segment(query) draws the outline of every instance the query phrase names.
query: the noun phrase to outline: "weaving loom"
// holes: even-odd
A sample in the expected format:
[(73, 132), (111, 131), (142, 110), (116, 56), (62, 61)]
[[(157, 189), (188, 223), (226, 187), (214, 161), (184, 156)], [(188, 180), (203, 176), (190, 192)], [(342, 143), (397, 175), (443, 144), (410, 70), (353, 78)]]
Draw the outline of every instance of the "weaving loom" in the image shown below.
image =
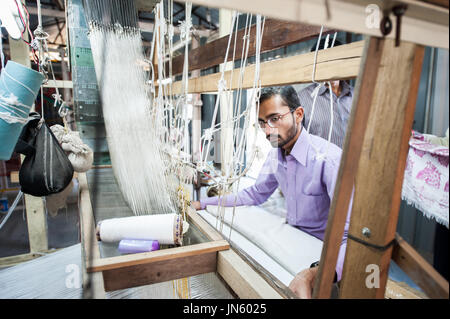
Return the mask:
[[(181, 24), (181, 39), (185, 41), (185, 65), (183, 73), (184, 88), (176, 98), (172, 95), (171, 81), (159, 81), (157, 86), (154, 81), (155, 69), (151, 61), (158, 61), (158, 79), (171, 78), (169, 61), (169, 74), (165, 74), (165, 45), (171, 53), (173, 30), (166, 25), (165, 9), (162, 2), (155, 7), (155, 29), (150, 59), (143, 57), (133, 1), (100, 1), (84, 0), (90, 31), (89, 35), (103, 110), (112, 165), (119, 189), (132, 213), (136, 215), (180, 213), (190, 225), (183, 241), (183, 247), (173, 248), (168, 247), (152, 255), (173, 253), (173, 270), (155, 277), (147, 273), (147, 283), (156, 283), (172, 278), (183, 278), (178, 269), (183, 267), (182, 273), (190, 276), (216, 270), (216, 252), (229, 249), (229, 244), (216, 235), (212, 243), (197, 227), (189, 207), (189, 195), (185, 190), (185, 183), (192, 183), (197, 170), (202, 171), (207, 168), (206, 156), (196, 166), (189, 163), (191, 157), (186, 142), (188, 120), (186, 109), (188, 103), (187, 70), (187, 46), (191, 29), (190, 4), (186, 4), (186, 21)], [(99, 237), (110, 240), (98, 242), (100, 258), (87, 263), (88, 272), (102, 272), (106, 291), (121, 289), (145, 284), (143, 274), (138, 275), (140, 279), (127, 277), (127, 281), (113, 279), (124, 277), (129, 271), (120, 268), (120, 260), (142, 258), (142, 256), (118, 256), (115, 244), (119, 238), (114, 234), (103, 235), (103, 231), (124, 233), (125, 211), (117, 212), (116, 216), (107, 216), (108, 221), (100, 222), (103, 218), (98, 212), (99, 207), (95, 205), (94, 211)], [(232, 161), (225, 166), (225, 173), (218, 182), (225, 191), (245, 173), (243, 161), (250, 116), (256, 109), (241, 110), (241, 98), (242, 90), (238, 90), (239, 97), (233, 106), (229, 98), (222, 102), (222, 106), (235, 110), (229, 122), (222, 122), (220, 126), (212, 124), (211, 128), (202, 139), (204, 154), (208, 153), (213, 132), (227, 129), (231, 125), (233, 138), (226, 143), (233, 146)], [(192, 296), (189, 276), (173, 283), (174, 294), (184, 299)], [(258, 15), (257, 20), (257, 49), (261, 43), (263, 23)], [(143, 62), (150, 65), (150, 86), (146, 86), (146, 76), (142, 67)], [(219, 94), (229, 94), (223, 74), (219, 85)], [(236, 24), (238, 13), (234, 12), (229, 41), (230, 45)], [(241, 81), (246, 64), (246, 55), (242, 55), (239, 81)], [(249, 32), (251, 16), (247, 14), (245, 32)], [(238, 133), (241, 117), (245, 120), (244, 130)], [(186, 251), (192, 251), (193, 257), (187, 260), (183, 257)], [(248, 51), (250, 38), (246, 36), (243, 47)], [(255, 72), (254, 88), (258, 87), (259, 72)], [(213, 124), (219, 108), (219, 98), (215, 107)], [(140, 238), (131, 227), (128, 235)], [(255, 100), (258, 91), (253, 89), (254, 95), (251, 100)], [(96, 249), (95, 241), (88, 250)], [(223, 224), (224, 216), (218, 216)], [(109, 226), (114, 221), (117, 225)], [(152, 268), (151, 273), (158, 272)], [(131, 108), (124, 107), (131, 104)]]
[[(373, 236), (363, 245), (351, 240), (347, 253), (342, 296), (382, 298), (389, 295), (392, 283), (387, 276), (391, 256), (408, 267), (404, 256), (420, 272), (414, 275), (428, 295), (448, 296), (448, 283), (431, 270), (403, 241), (394, 238), (398, 195), (398, 169), (402, 170), (402, 142), (408, 134), (407, 129), (417, 86), (411, 79), (416, 78), (422, 62), (421, 49), (411, 37), (411, 21), (422, 20), (421, 11), (405, 20), (405, 42), (396, 34), (396, 45), (387, 37), (351, 43), (335, 49), (336, 31), (332, 21), (322, 19), (306, 0), (304, 10), (314, 21), (305, 20), (289, 0), (276, 12), (270, 12), (273, 4), (268, 0), (222, 3), (216, 0), (194, 2), (199, 5), (236, 8), (220, 17), (220, 39), (207, 39), (221, 44), (221, 53), (202, 65), (197, 62), (203, 58), (193, 50), (200, 42), (192, 18), (196, 9), (190, 2), (183, 1), (184, 20), (176, 26), (173, 0), (147, 2), (153, 13), (152, 35), (149, 50), (145, 51), (136, 0), (68, 0), (66, 17), (74, 46), (70, 46), (74, 94), (84, 95), (85, 100), (74, 98), (79, 120), (87, 114), (86, 123), (95, 117), (79, 109), (99, 106), (95, 120), (104, 120), (105, 135), (94, 137), (106, 141), (112, 165), (91, 168), (93, 153), (86, 154), (87, 165), (78, 171), (79, 191), (80, 235), (82, 243), (0, 272), (0, 297), (113, 298), (296, 298), (287, 287), (297, 273), (320, 259), (314, 297), (329, 298), (335, 266), (334, 253), (341, 234), (340, 224), (353, 184), (358, 192), (351, 231), (355, 239), (361, 225), (371, 226)], [(348, 134), (324, 242), (286, 223), (284, 198), (277, 191), (261, 207), (223, 207), (221, 197), (242, 190), (248, 182), (249, 173), (264, 154), (257, 137), (260, 88), (266, 86), (313, 82), (319, 85), (313, 93), (311, 121), (305, 129), (309, 132), (320, 87), (328, 85), (332, 96), (331, 81), (335, 79), (352, 79), (358, 77), (356, 96), (349, 127), (361, 135)], [(46, 82), (50, 75), (56, 83), (38, 1), (38, 27), (31, 39), (32, 57)], [(208, 176), (212, 190), (219, 196), (219, 204), (196, 212), (191, 205), (196, 178)], [(315, 37), (319, 36), (314, 52), (261, 62), (261, 52), (274, 50)], [(381, 270), (382, 289), (368, 290), (360, 263), (375, 259)], [(260, 14), (279, 19), (296, 20), (319, 26), (310, 30), (289, 28), (287, 34), (297, 34), (290, 40), (282, 26), (273, 32), (265, 26), (275, 24)], [(195, 123), (192, 113), (199, 112), (200, 95), (216, 93), (207, 125)], [(119, 241), (150, 240), (157, 243), (157, 248), (138, 253), (120, 251)], [(67, 108), (57, 89), (53, 99), (65, 126), (54, 129), (68, 134)], [(49, 277), (49, 264), (61, 270), (69, 264), (65, 272), (58, 271), (48, 283), (51, 294), (45, 295), (34, 288)], [(383, 135), (376, 130), (377, 114), (393, 114), (384, 120), (389, 131), (402, 130), (402, 134)], [(394, 77), (404, 84), (408, 94), (399, 97), (395, 93), (403, 90), (388, 90)], [(366, 246), (382, 247), (381, 237), (394, 245), (394, 250), (369, 251)], [(9, 280), (37, 269), (40, 276), (19, 279), (17, 283)], [(219, 148), (220, 168), (210, 161), (214, 148)], [(262, 34), (269, 30), (271, 39), (280, 38), (280, 43), (264, 43)], [(433, 41), (418, 31), (418, 43), (435, 45)], [(200, 75), (200, 70), (220, 65), (219, 72)], [(333, 18), (344, 16), (333, 0)], [(368, 139), (375, 150), (365, 159)], [(81, 277), (66, 276), (75, 269), (81, 269)], [(326, 35), (324, 50), (319, 50), (319, 39)], [(206, 45), (199, 51), (206, 55), (214, 50)], [(328, 133), (328, 147), (333, 131), (333, 115)], [(361, 8), (361, 3), (344, 1), (348, 6)], [(326, 160), (328, 148), (317, 156)], [(336, 110), (330, 98), (330, 113)], [(174, 45), (175, 33), (179, 34), (179, 42)], [(98, 102), (91, 96), (98, 91)], [(401, 63), (405, 57), (412, 65)], [(397, 106), (388, 112), (386, 106)], [(398, 163), (388, 167), (384, 162)], [(84, 132), (84, 123), (77, 128)], [(97, 143), (93, 152), (100, 152)], [(90, 82), (81, 76), (92, 77)]]

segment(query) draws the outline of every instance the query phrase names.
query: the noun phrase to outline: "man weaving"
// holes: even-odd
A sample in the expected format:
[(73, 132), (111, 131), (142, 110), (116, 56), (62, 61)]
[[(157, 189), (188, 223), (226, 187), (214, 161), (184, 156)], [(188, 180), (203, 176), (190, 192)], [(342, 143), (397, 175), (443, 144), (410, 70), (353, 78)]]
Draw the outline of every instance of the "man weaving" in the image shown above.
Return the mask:
[[(274, 148), (270, 151), (254, 185), (238, 192), (236, 196), (231, 194), (221, 199), (225, 206), (244, 206), (259, 205), (266, 201), (279, 186), (286, 200), (287, 212), (286, 219), (289, 224), (311, 235), (323, 240), (327, 223), (328, 216), (340, 163), (341, 149), (335, 145), (326, 141), (320, 137), (309, 134), (303, 126), (304, 112), (295, 89), (291, 86), (276, 88), (268, 88), (262, 89), (259, 101), (260, 105), (258, 118), (260, 126), (269, 141)], [(288, 287), (301, 298), (310, 298), (318, 267), (313, 267), (303, 270), (297, 274)], [(335, 281), (341, 279), (350, 215), (348, 213), (343, 239), (341, 243), (336, 270)], [(206, 205), (218, 205), (218, 197), (211, 197), (192, 203), (196, 209), (205, 209)]]

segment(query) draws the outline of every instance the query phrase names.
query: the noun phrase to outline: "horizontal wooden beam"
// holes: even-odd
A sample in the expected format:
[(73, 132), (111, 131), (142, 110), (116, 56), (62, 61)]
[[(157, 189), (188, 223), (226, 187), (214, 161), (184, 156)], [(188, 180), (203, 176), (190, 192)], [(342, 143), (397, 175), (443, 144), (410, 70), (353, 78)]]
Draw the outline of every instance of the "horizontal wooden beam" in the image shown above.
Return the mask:
[[(65, 11), (63, 10), (50, 9), (46, 8), (41, 8), (41, 15), (44, 16), (58, 18), (65, 18)], [(38, 14), (38, 10), (37, 7), (29, 6), (27, 6), (27, 9), (30, 15), (36, 15)]]
[(87, 269), (88, 272), (93, 272), (109, 270), (138, 265), (155, 263), (156, 262), (182, 258), (182, 257), (197, 256), (208, 253), (229, 249), (228, 241), (221, 240), (203, 243), (187, 246), (165, 249), (144, 253), (132, 254), (106, 258), (100, 258), (93, 261)]
[(221, 277), (225, 280), (232, 290), (242, 299), (281, 299), (284, 297), (267, 283), (264, 278), (254, 271), (249, 264), (242, 259), (235, 251), (231, 250), (218, 252), (217, 267), (217, 271)]
[[(271, 19), (266, 19), (264, 26), (263, 37), (261, 45), (261, 53), (273, 50), (316, 37), (320, 32), (320, 27)], [(195, 49), (189, 51), (189, 71), (208, 68), (223, 63), (229, 40), (229, 36), (225, 36)], [(243, 51), (243, 39), (245, 30), (241, 29), (234, 35), (230, 44), (228, 58), (227, 62), (233, 59), (234, 42), (236, 37), (235, 61), (241, 59)], [(172, 67), (173, 75), (179, 74), (183, 72), (184, 58), (184, 54), (173, 58)], [(254, 24), (250, 31), (250, 40), (248, 53), (248, 57), (254, 56), (256, 52), (255, 37), (256, 39), (256, 28)], [(331, 33), (334, 30), (324, 29), (323, 34)]]
[(34, 260), (32, 259), (38, 258), (51, 253), (57, 252), (60, 248), (56, 249), (53, 249), (40, 252), (36, 252), (17, 255), (5, 257), (0, 258), (0, 269), (2, 268), (11, 267), (27, 261)]
[(442, 298), (449, 299), (449, 282), (443, 277), (411, 246), (400, 236), (397, 233), (396, 238), (396, 243), (393, 250), (392, 258), (405, 273), (425, 292), (425, 294), (431, 298)]
[(73, 82), (70, 80), (49, 80), (45, 85), (44, 83), (43, 87), (50, 87), (55, 88), (53, 87), (64, 88), (73, 89)]
[[(193, 3), (209, 7), (233, 9), (246, 13), (261, 14), (267, 17), (319, 26), (323, 25), (329, 28), (356, 33), (374, 36), (382, 36), (377, 23), (370, 25), (368, 21), (376, 16), (371, 15), (370, 9), (366, 11), (369, 5), (375, 5), (379, 8), (378, 19), (383, 18), (383, 9), (389, 9), (400, 3), (407, 4), (408, 8), (402, 19), (401, 40), (432, 47), (449, 48), (449, 9), (421, 1), (409, 0), (329, 0), (325, 1), (309, 0), (249, 0), (245, 1), (239, 0), (192, 0)], [(394, 30), (386, 37), (395, 38), (396, 20), (395, 16), (390, 14)]]
[[(105, 291), (110, 291), (152, 284), (189, 277), (201, 274), (215, 272), (217, 267), (217, 251), (211, 251), (202, 254), (188, 255), (182, 257), (178, 256), (175, 258), (157, 261), (149, 264), (136, 264), (103, 271)], [(175, 248), (166, 250), (172, 250), (177, 248)]]
[[(359, 72), (360, 62), (364, 44), (364, 40), (340, 46), (318, 52), (315, 79), (317, 81), (342, 80), (356, 78)], [(260, 68), (260, 76), (261, 86), (277, 86), (301, 83), (307, 83), (312, 82), (312, 74), (313, 68), (314, 52), (299, 55), (261, 63)], [(198, 93), (217, 92), (218, 88), (218, 84), (221, 77), (220, 72), (188, 80), (188, 93)], [(245, 68), (244, 78), (242, 84), (242, 88), (247, 89), (253, 87), (253, 83), (255, 71), (255, 65), (250, 65)], [(226, 71), (224, 78), (227, 83), (227, 88), (234, 90), (238, 88), (238, 77), (239, 73), (235, 69), (232, 81), (230, 81), (231, 71)], [(182, 85), (181, 81), (173, 82), (172, 91), (176, 94), (182, 93)]]

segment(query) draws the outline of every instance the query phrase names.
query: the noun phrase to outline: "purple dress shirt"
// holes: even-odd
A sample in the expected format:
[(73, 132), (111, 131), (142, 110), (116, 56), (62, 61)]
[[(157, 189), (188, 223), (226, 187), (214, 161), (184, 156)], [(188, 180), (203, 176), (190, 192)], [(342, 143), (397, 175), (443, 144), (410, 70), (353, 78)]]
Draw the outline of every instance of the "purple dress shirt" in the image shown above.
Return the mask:
[[(323, 241), (331, 202), (338, 173), (342, 149), (331, 143), (327, 146), (328, 142), (320, 137), (309, 134), (303, 127), (302, 131), (290, 154), (286, 156), (281, 148), (275, 148), (271, 150), (254, 185), (242, 190), (235, 195), (231, 194), (223, 197), (222, 201), (225, 206), (244, 206), (259, 205), (266, 201), (279, 186), (285, 198), (287, 207), (287, 222), (305, 232)], [(345, 253), (352, 201), (351, 200), (349, 207), (344, 233), (339, 252), (336, 270), (339, 281), (341, 277)], [(218, 205), (218, 196), (200, 200), (202, 210), (208, 205)], [(326, 160), (322, 157), (327, 152)]]

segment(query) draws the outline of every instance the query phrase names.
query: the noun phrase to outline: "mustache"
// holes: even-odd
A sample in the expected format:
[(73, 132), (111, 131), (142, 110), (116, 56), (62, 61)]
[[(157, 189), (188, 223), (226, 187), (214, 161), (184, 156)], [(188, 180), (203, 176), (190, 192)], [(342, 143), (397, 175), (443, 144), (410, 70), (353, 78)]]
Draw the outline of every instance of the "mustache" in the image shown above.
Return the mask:
[(270, 135), (266, 135), (266, 139), (270, 140), (272, 138), (277, 137), (275, 138), (280, 138), (281, 139), (282, 138), (281, 135), (277, 134), (276, 135), (272, 135), (268, 134)]

